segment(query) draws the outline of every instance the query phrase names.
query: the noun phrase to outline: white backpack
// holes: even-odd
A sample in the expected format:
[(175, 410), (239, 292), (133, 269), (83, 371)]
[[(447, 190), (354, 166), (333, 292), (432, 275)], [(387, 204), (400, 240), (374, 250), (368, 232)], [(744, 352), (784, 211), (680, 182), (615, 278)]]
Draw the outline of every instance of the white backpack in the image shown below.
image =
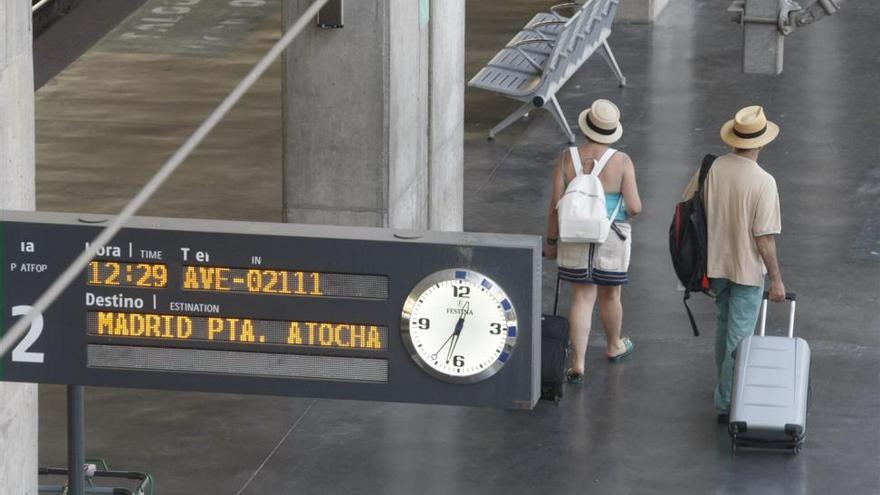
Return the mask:
[(584, 174), (582, 164), (576, 147), (571, 147), (570, 152), (575, 172), (575, 176), (568, 186), (557, 204), (559, 227), (559, 240), (563, 242), (584, 243), (601, 243), (606, 240), (613, 220), (617, 215), (620, 207), (621, 199), (610, 217), (607, 216), (605, 194), (599, 176), (608, 161), (617, 150), (609, 148), (598, 161), (594, 160), (594, 165), (590, 174)]

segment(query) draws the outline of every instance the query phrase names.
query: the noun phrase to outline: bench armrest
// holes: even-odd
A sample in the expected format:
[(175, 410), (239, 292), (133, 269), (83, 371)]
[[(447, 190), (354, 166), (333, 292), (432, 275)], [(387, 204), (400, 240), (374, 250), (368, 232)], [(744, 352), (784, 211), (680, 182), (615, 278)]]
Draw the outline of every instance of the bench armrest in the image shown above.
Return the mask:
[(567, 10), (574, 11), (581, 7), (581, 5), (575, 2), (568, 2), (551, 6), (550, 9), (551, 13), (559, 18), (564, 19), (568, 18), (558, 13), (559, 10)]

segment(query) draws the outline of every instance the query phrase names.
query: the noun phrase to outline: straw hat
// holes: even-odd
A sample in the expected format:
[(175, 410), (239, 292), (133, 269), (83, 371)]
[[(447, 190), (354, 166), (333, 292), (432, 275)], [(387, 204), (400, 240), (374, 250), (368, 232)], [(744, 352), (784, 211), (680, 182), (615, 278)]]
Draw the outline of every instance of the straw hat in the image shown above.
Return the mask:
[(606, 144), (610, 144), (619, 140), (622, 135), (623, 130), (620, 121), (620, 112), (617, 106), (609, 100), (599, 99), (593, 102), (591, 107), (581, 112), (578, 119), (579, 126), (584, 135), (594, 142)]
[(752, 149), (762, 147), (775, 139), (780, 131), (775, 123), (768, 121), (761, 106), (748, 106), (738, 111), (733, 119), (723, 125), (720, 132), (721, 139), (730, 146), (742, 149)]

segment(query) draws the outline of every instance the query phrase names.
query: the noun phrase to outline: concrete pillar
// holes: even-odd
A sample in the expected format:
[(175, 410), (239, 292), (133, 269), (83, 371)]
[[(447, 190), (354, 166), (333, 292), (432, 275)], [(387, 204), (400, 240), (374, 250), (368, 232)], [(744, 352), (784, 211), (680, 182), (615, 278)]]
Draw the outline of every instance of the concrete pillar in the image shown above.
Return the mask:
[(777, 24), (780, 10), (778, 0), (746, 0), (744, 11), (745, 21), (743, 25), (743, 72), (747, 74), (762, 74), (777, 75), (781, 73), (783, 69), (784, 37), (779, 31)]
[(666, 7), (670, 0), (620, 0), (615, 20), (619, 22), (646, 23), (653, 23)]
[[(1, 1), (0, 6), (0, 209), (34, 210), (35, 203), (34, 170), (35, 150), (33, 67), (31, 11), (31, 2), (17, 1)], [(37, 495), (37, 430), (38, 426), (37, 385), (0, 382), (0, 494)], [(11, 315), (0, 315), (1, 328), (8, 328)]]
[[(389, 227), (407, 229), (461, 229), (461, 171), (464, 79), (463, 74), (463, 0), (444, 1), (412, 0), (361, 0), (344, 2), (345, 27), (338, 29), (319, 28), (316, 24), (304, 31), (284, 56), (283, 104), (284, 112), (284, 213), (287, 222)], [(284, 25), (290, 25), (311, 2), (307, 0), (290, 0), (284, 3)], [(444, 31), (443, 26), (459, 31), (451, 34)]]
[(465, 78), (463, 57), (464, 53), (465, 0), (436, 0), (431, 3), (430, 34), (430, 66), (431, 74), (430, 85), (429, 130), (430, 134), (429, 147), (429, 228), (433, 230), (463, 231), (463, 150), (464, 128), (464, 96)]

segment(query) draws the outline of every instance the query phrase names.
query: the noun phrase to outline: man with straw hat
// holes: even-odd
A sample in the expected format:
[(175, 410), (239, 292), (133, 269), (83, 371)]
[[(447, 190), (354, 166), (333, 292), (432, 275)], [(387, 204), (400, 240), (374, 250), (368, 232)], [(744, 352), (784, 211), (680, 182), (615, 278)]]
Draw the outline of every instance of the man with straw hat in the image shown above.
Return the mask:
[[(708, 241), (707, 273), (716, 302), (716, 344), (715, 353), (718, 377), (714, 398), (719, 423), (727, 423), (730, 404), (734, 362), (732, 355), (741, 339), (753, 333), (762, 299), (765, 273), (769, 279), (769, 300), (776, 302), (784, 301), (785, 290), (777, 260), (775, 236), (781, 232), (779, 199), (775, 179), (756, 162), (763, 147), (775, 139), (779, 132), (778, 126), (767, 119), (761, 106), (749, 106), (738, 111), (734, 118), (723, 125), (720, 134), (722, 140), (733, 148), (732, 152), (716, 159), (709, 171), (704, 184)], [(697, 188), (699, 169), (685, 191), (685, 198), (692, 196)]]

